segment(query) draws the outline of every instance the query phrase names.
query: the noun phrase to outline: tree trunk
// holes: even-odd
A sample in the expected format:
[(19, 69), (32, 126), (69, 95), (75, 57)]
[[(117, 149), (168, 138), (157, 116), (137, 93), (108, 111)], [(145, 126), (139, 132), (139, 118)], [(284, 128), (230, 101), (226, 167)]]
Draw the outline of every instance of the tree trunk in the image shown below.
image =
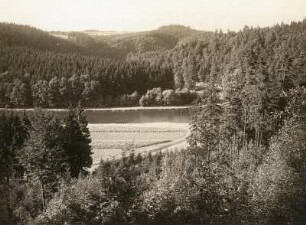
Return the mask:
[(13, 211), (11, 207), (10, 196), (10, 179), (8, 176), (6, 179), (6, 205), (8, 216), (8, 218), (9, 220), (13, 218)]
[(246, 138), (246, 110), (243, 112), (245, 112), (244, 115), (244, 121), (243, 136), (243, 146), (246, 146), (246, 141), (247, 143)]
[(40, 178), (41, 188), (42, 201), (43, 205), (43, 210), (44, 210), (46, 206), (46, 202), (45, 187), (44, 182), (43, 182), (42, 178)]

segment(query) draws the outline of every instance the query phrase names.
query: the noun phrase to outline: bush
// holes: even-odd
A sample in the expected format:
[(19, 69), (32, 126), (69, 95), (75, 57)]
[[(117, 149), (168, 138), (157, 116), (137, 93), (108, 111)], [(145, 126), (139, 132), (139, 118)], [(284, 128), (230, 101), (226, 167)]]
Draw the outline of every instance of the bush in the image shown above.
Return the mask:
[(194, 91), (190, 91), (187, 89), (178, 89), (175, 91), (171, 89), (169, 89), (162, 91), (161, 88), (153, 88), (152, 90), (148, 90), (146, 94), (142, 96), (139, 102), (140, 106), (150, 106), (154, 105), (156, 106), (165, 105), (169, 106), (174, 105), (178, 106), (181, 105), (187, 105), (192, 103), (197, 97), (197, 93)]
[(285, 122), (285, 124), (278, 134), (271, 139), (270, 147), (266, 155), (263, 163), (259, 167), (250, 189), (251, 203), (256, 221), (263, 223), (276, 224), (301, 224), (305, 222), (306, 218), (305, 214), (306, 208), (306, 182), (305, 178), (306, 172), (306, 164), (305, 160), (306, 156), (305, 143), (306, 145), (305, 121), (302, 122), (296, 119), (291, 119)]
[(115, 200), (110, 196), (106, 195), (108, 193), (103, 184), (98, 178), (89, 177), (84, 179), (79, 179), (78, 181), (74, 181), (70, 186), (63, 187), (62, 192), (57, 194), (49, 203), (46, 210), (39, 216), (37, 217), (36, 222), (38, 224), (66, 224), (64, 223), (72, 224), (77, 222), (104, 223), (102, 224), (109, 222), (110, 218), (114, 217), (116, 210), (117, 205)]
[(165, 105), (175, 105), (179, 103), (176, 95), (174, 91), (175, 90), (169, 89), (168, 90), (164, 90), (162, 93), (164, 106)]
[(146, 94), (140, 99), (139, 104), (142, 106), (161, 105), (163, 105), (163, 101), (162, 90), (161, 88), (153, 88), (152, 90), (148, 90)]

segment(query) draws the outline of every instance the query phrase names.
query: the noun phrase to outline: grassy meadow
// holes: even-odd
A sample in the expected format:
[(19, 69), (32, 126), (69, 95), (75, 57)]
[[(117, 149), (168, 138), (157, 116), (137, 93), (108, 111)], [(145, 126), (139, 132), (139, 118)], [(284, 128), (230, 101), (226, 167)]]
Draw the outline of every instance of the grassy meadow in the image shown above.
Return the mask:
[(183, 140), (188, 134), (189, 125), (184, 123), (131, 123), (127, 124), (89, 124), (89, 128), (92, 141), (93, 155), (93, 166), (99, 163), (101, 159), (109, 159), (121, 156), (123, 152), (128, 152), (132, 150), (136, 152), (147, 152), (153, 150), (167, 148), (171, 146), (176, 145), (178, 140)]

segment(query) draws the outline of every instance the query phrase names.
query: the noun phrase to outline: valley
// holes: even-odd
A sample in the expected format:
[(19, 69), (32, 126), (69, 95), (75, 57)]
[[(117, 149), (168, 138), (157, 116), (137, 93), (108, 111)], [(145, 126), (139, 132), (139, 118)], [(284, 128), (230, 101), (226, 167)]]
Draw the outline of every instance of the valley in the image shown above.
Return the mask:
[[(306, 19), (298, 19), (285, 23), (278, 18), (284, 13), (301, 11), (306, 4), (296, 6), (303, 1), (248, 1), (237, 0), (205, 1), (182, 0), (186, 5), (173, 2), (158, 19), (180, 12), (186, 21), (202, 19), (192, 25), (226, 22), (233, 23), (226, 31), (214, 25), (215, 31), (195, 29), (187, 25), (166, 25), (135, 32), (114, 32), (115, 28), (99, 30), (109, 19), (101, 20), (106, 14), (114, 23), (128, 11), (120, 9), (126, 2), (90, 0), (91, 4), (84, 1), (52, 0), (44, 14), (59, 12), (54, 2), (66, 5), (65, 18), (57, 17), (54, 29), (42, 30), (33, 26), (9, 22), (0, 22), (0, 224), (16, 224), (53, 225), (57, 224), (150, 225), (172, 224), (189, 225), (210, 225), (231, 224), (244, 225), (305, 224), (306, 216)], [(159, 5), (155, 11), (161, 10), (171, 1), (138, 1), (143, 6), (138, 12), (155, 18), (159, 14), (148, 9), (147, 2)], [(253, 22), (231, 32), (240, 15), (253, 17), (266, 26), (255, 26)], [(36, 18), (36, 7), (27, 2), (27, 16), (46, 23), (48, 18)], [(97, 18), (81, 29), (67, 29), (81, 25), (84, 20), (94, 18), (85, 9), (91, 7)], [(265, 17), (276, 12), (278, 17), (273, 23), (266, 22)], [(146, 17), (137, 20), (136, 25), (153, 21)], [(111, 12), (105, 12), (106, 3), (115, 4)], [(119, 25), (129, 25), (133, 12), (126, 21), (121, 21)], [(138, 5), (130, 4), (128, 8), (136, 10)], [(60, 30), (67, 20), (72, 24)], [(8, 5), (15, 0), (3, 0)], [(84, 9), (73, 4), (84, 4)], [(210, 13), (215, 20), (205, 17)], [(42, 7), (41, 1), (32, 0)], [(24, 10), (19, 10), (17, 15), (22, 15)], [(95, 4), (103, 6), (97, 10)], [(289, 9), (282, 6), (287, 2)], [(232, 12), (238, 6), (243, 8)], [(7, 8), (5, 12), (14, 11)]]

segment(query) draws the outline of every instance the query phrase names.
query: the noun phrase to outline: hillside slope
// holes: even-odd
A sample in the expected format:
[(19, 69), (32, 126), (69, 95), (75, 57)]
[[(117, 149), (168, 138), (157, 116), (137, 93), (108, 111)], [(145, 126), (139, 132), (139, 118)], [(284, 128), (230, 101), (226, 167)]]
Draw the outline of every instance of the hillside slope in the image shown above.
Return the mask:
[(85, 47), (91, 51), (104, 51), (104, 53), (112, 58), (123, 59), (130, 53), (137, 53), (139, 54), (151, 52), (161, 52), (172, 49), (182, 40), (187, 38), (205, 34), (210, 32), (199, 31), (180, 25), (170, 25), (166, 26), (163, 26), (155, 30), (142, 32), (115, 32), (107, 31), (107, 32), (95, 30), (88, 30), (81, 32), (51, 32), (50, 34), (70, 41), (80, 46)]
[(41, 50), (45, 51), (49, 51), (61, 53), (71, 53), (88, 54), (87, 50), (81, 47), (76, 45), (69, 41), (49, 35), (48, 33), (38, 29), (29, 26), (6, 23), (0, 23), (0, 43), (11, 46), (21, 46)]

